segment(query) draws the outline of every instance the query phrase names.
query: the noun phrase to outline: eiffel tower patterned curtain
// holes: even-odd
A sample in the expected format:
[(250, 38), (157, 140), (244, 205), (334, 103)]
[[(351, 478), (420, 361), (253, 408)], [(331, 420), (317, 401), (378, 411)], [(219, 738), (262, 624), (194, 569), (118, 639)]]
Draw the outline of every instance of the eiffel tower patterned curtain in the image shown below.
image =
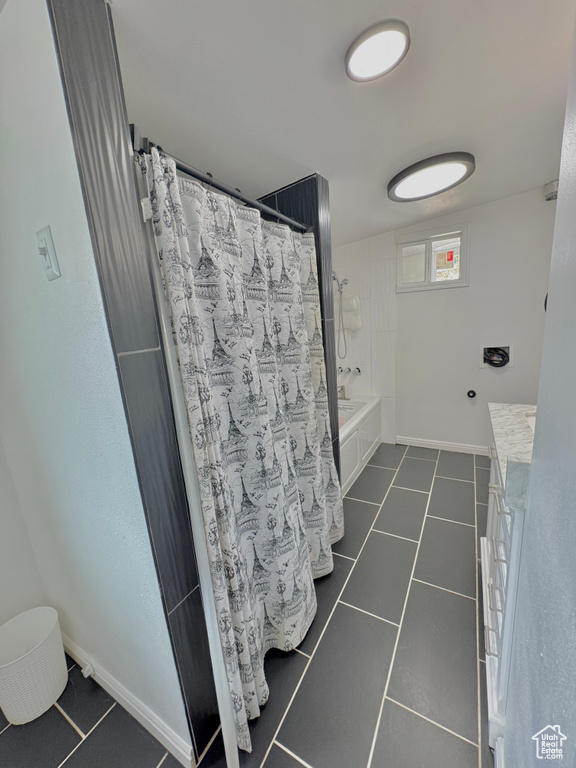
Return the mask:
[(258, 716), (269, 695), (263, 669), (264, 656), (270, 648), (290, 651), (301, 643), (317, 611), (313, 579), (329, 574), (333, 567), (331, 545), (343, 536), (342, 498), (332, 454), (313, 235), (295, 233), (286, 226), (263, 221), (255, 209), (247, 208), (193, 180), (178, 178), (174, 162), (155, 151), (143, 160), (152, 207), (154, 233), (170, 311), (197, 470), (220, 635), (235, 714), (239, 748), (251, 751), (248, 720)]

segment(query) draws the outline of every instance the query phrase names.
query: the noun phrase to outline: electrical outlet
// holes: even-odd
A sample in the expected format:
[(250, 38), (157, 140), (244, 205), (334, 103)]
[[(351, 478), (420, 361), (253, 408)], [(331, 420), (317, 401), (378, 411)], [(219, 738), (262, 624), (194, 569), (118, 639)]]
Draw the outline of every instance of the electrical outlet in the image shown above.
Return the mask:
[(51, 281), (59, 278), (61, 274), (52, 236), (50, 226), (47, 226), (36, 233), (39, 253), (43, 261), (47, 279)]
[(496, 347), (501, 348), (508, 352), (509, 358), (509, 362), (502, 368), (514, 367), (514, 348), (512, 344), (482, 344), (479, 348), (479, 368), (490, 368), (493, 370), (499, 370), (491, 366), (484, 362), (484, 353), (486, 349)]

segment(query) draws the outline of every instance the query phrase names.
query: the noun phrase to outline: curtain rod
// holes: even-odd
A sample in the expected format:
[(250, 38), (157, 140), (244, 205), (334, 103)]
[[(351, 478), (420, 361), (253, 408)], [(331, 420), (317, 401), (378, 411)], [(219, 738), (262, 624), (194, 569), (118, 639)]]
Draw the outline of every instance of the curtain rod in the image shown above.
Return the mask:
[(173, 161), (176, 165), (177, 169), (230, 196), (259, 211), (279, 220), (293, 228), (305, 232), (312, 231), (312, 228), (305, 225), (256, 200), (247, 197), (237, 188), (233, 188), (213, 178), (211, 174), (203, 172), (179, 160), (165, 151), (159, 146), (145, 137), (141, 137), (135, 125), (130, 125), (133, 147), (135, 151), (148, 153), (150, 147), (154, 147), (165, 156)]

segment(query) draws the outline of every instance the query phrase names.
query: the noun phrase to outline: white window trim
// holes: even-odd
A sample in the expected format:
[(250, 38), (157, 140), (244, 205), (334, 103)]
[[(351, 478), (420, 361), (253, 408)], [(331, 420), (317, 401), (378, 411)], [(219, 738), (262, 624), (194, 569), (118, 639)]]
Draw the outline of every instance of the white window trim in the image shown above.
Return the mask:
[[(423, 230), (397, 235), (395, 239), (397, 246), (396, 269), (396, 293), (403, 293), (434, 290), (441, 290), (469, 286), (469, 223), (447, 228), (431, 230)], [(460, 276), (459, 280), (432, 281), (431, 244), (433, 240), (447, 238), (456, 234), (461, 234), (460, 253)], [(426, 281), (418, 283), (402, 283), (402, 250), (404, 246), (421, 244), (425, 243), (425, 267)]]

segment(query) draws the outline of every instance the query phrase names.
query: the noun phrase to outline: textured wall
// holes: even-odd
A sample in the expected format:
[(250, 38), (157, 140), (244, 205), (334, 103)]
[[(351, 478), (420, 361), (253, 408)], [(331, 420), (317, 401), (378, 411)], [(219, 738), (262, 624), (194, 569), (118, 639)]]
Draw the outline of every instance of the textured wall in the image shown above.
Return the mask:
[[(0, 189), (0, 228), (2, 232), (0, 299), (0, 422), (9, 465), (33, 547), (47, 602), (59, 609), (63, 631), (186, 741), (190, 740), (158, 586), (96, 272), (47, 10), (43, 0), (9, 0), (0, 17), (0, 89), (3, 111), (0, 133), (2, 185)], [(60, 280), (47, 282), (37, 250), (35, 232), (50, 224), (62, 272)]]
[[(422, 228), (429, 231), (466, 223), (470, 226), (470, 287), (399, 294), (397, 298), (398, 313), (397, 360), (397, 435), (485, 447), (490, 443), (490, 428), (486, 406), (487, 402), (509, 402), (532, 403), (536, 401), (545, 315), (543, 305), (547, 288), (555, 209), (555, 203), (544, 201), (542, 190), (538, 189), (427, 222)], [(514, 365), (502, 369), (480, 368), (480, 345), (514, 345)], [(470, 388), (478, 393), (473, 401), (465, 395)]]
[[(348, 279), (349, 283), (343, 290), (359, 298), (359, 310), (362, 326), (358, 331), (346, 331), (347, 353), (343, 359), (337, 358), (337, 365), (346, 368), (361, 368), (361, 375), (339, 374), (338, 383), (345, 386), (347, 395), (373, 395), (381, 397), (381, 438), (383, 442), (395, 443), (396, 439), (396, 357), (397, 311), (395, 289), (395, 265), (396, 251), (393, 231), (384, 234), (335, 249), (333, 255), (333, 264), (339, 280)], [(338, 344), (339, 313), (336, 304), (335, 313), (336, 341)]]
[(559, 193), (550, 278), (550, 290), (545, 332), (530, 490), (523, 540), (510, 687), (505, 750), (507, 768), (526, 768), (543, 763), (536, 758), (532, 735), (549, 724), (558, 725), (566, 737), (564, 759), (555, 763), (570, 767), (576, 764), (576, 583), (576, 438), (576, 258), (576, 62), (573, 66), (564, 137)]
[[(345, 382), (352, 393), (380, 395), (383, 399), (383, 438), (392, 442), (398, 437), (487, 447), (491, 438), (486, 406), (487, 402), (536, 402), (544, 322), (543, 302), (547, 289), (555, 210), (555, 203), (545, 202), (540, 189), (428, 221), (423, 224), (338, 248), (334, 253), (334, 266), (340, 277), (351, 280), (346, 290), (360, 297), (363, 329), (347, 334), (350, 340), (348, 356), (337, 364), (363, 368), (362, 377), (348, 376)], [(427, 233), (466, 224), (470, 226), (470, 286), (462, 288), (395, 294), (396, 235)], [(513, 344), (515, 365), (503, 369), (479, 368), (481, 345)], [(478, 393), (473, 401), (465, 395), (470, 388)]]
[(0, 585), (0, 625), (21, 612), (43, 604), (43, 600), (41, 583), (14, 485), (8, 466), (4, 448), (0, 440)]

